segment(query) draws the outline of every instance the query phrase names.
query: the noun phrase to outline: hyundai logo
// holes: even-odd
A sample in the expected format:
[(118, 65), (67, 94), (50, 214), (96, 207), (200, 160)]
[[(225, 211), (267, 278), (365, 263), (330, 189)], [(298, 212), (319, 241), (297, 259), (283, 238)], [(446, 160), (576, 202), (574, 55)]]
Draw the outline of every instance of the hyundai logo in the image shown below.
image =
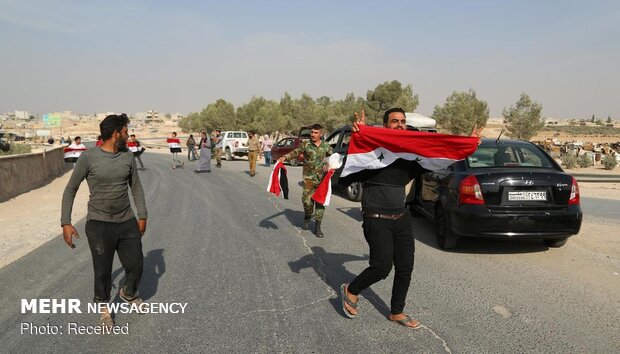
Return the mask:
[(531, 180), (525, 180), (524, 183), (526, 186), (530, 186), (534, 185), (534, 182)]

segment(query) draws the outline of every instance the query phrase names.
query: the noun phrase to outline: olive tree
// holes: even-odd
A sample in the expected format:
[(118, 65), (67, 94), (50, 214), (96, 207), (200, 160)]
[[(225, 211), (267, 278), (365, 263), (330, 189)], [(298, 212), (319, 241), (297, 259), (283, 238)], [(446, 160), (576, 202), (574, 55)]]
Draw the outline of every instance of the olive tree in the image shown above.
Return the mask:
[(432, 117), (437, 121), (438, 125), (453, 134), (460, 135), (469, 134), (475, 126), (479, 128), (485, 126), (489, 117), (489, 110), (486, 101), (478, 99), (475, 90), (471, 89), (466, 92), (453, 92), (446, 100), (443, 106), (436, 105)]
[(528, 140), (537, 134), (545, 125), (545, 121), (541, 114), (542, 110), (542, 105), (534, 101), (526, 94), (522, 93), (520, 98), (517, 102), (515, 106), (511, 106), (503, 109), (503, 116), (505, 120), (509, 136), (519, 139)]

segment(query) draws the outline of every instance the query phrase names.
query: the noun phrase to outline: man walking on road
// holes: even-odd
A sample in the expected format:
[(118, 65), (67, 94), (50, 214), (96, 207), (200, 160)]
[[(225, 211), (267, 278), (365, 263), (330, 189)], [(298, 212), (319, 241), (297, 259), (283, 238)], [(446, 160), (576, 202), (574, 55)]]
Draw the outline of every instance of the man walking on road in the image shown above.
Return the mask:
[(221, 164), (222, 144), (222, 140), (221, 131), (222, 130), (218, 129), (215, 131), (215, 135), (212, 139), (212, 143), (214, 144), (213, 153), (215, 157), (216, 163), (216, 167), (221, 168)]
[(260, 142), (255, 132), (251, 131), (250, 133), (250, 137), (247, 143), (248, 149), (248, 155), (250, 171), (250, 176), (255, 176), (257, 158), (260, 150)]
[(266, 167), (270, 167), (271, 159), (271, 150), (273, 146), (273, 142), (268, 134), (265, 134), (262, 143), (262, 152), (264, 156), (265, 165)]
[[(341, 296), (343, 311), (350, 319), (358, 315), (358, 295), (365, 289), (388, 276), (393, 266), (395, 270), (392, 292), (390, 320), (410, 328), (416, 329), (420, 327), (421, 323), (403, 312), (413, 270), (415, 249), (411, 218), (405, 207), (405, 185), (425, 171), (416, 161), (399, 158), (385, 167), (374, 170), (364, 170), (341, 178), (343, 185), (357, 180), (363, 182), (362, 206), (363, 220), (362, 225), (364, 236), (370, 248), (369, 266), (349, 284), (341, 284)], [(400, 108), (393, 108), (385, 112), (383, 119), (384, 128), (406, 130), (405, 112)], [(360, 126), (365, 125), (366, 116), (362, 109), (360, 118), (355, 112), (356, 121), (353, 126), (353, 134), (359, 134)], [(474, 126), (474, 133), (479, 136), (480, 131), (476, 131)]]
[(327, 168), (324, 159), (333, 153), (332, 147), (321, 139), (323, 130), (321, 124), (314, 124), (311, 128), (310, 140), (302, 142), (298, 148), (279, 158), (278, 161), (282, 162), (296, 158), (302, 152), (304, 156), (303, 171), (303, 181), (302, 202), (304, 210), (304, 220), (303, 229), (309, 229), (309, 224), (313, 214), (315, 219), (315, 235), (318, 237), (324, 237), (321, 227), (321, 223), (323, 218), (325, 209), (324, 205), (317, 203), (312, 200), (312, 196), (326, 173)]
[[(93, 261), (94, 275), (94, 303), (109, 303), (112, 284), (111, 274), (114, 256), (116, 251), (125, 271), (125, 283), (119, 290), (119, 296), (123, 301), (139, 305), (143, 302), (137, 291), (143, 271), (143, 258), (141, 238), (146, 229), (147, 213), (143, 190), (132, 153), (126, 150), (128, 117), (124, 114), (107, 116), (99, 125), (103, 141), (101, 146), (86, 151), (80, 156), (70, 179), (64, 191), (62, 202), (61, 219), (64, 240), (70, 248), (76, 248), (71, 238), (79, 236), (71, 221), (71, 215), (74, 199), (82, 181), (86, 179), (90, 192), (87, 219), (85, 229)], [(100, 322), (101, 326), (109, 330), (115, 324), (108, 310), (102, 310)], [(130, 186), (138, 217), (137, 221), (131, 206), (128, 191)]]

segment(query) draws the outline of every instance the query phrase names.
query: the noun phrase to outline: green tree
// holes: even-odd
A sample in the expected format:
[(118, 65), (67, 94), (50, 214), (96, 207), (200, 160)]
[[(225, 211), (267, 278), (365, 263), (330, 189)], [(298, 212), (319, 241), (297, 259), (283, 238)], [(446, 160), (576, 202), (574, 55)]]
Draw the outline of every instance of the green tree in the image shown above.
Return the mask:
[(591, 122), (594, 123), (595, 123), (595, 115), (593, 114), (591, 118)]
[(216, 102), (209, 105), (201, 112), (201, 116), (203, 117), (204, 127), (208, 129), (234, 130), (238, 129), (238, 124), (235, 112), (235, 108), (233, 104), (223, 99), (218, 99)]
[(300, 99), (294, 100), (293, 109), (293, 128), (296, 129), (301, 126), (307, 126), (318, 122), (318, 106), (314, 100), (309, 94), (303, 93)]
[(293, 118), (294, 114), (293, 109), (294, 104), (292, 98), (288, 92), (285, 92), (283, 96), (280, 101), (280, 106), (283, 118), (286, 122), (286, 126), (282, 129), (287, 131), (292, 129), (293, 125)]
[(531, 139), (539, 131), (544, 127), (545, 123), (544, 119), (541, 114), (542, 110), (542, 105), (537, 102), (531, 100), (527, 94), (522, 93), (520, 98), (517, 102), (515, 106), (511, 106), (503, 109), (503, 115), (507, 123), (507, 128), (509, 135), (518, 139), (527, 140)]
[(478, 99), (475, 90), (471, 89), (467, 92), (453, 92), (446, 100), (443, 106), (436, 105), (432, 117), (437, 121), (438, 125), (453, 134), (460, 135), (469, 134), (474, 126), (481, 127), (485, 127), (489, 116), (489, 110), (486, 101)]
[(200, 114), (195, 112), (187, 115), (188, 116), (183, 118), (179, 121), (178, 125), (184, 133), (193, 132), (199, 130), (202, 125), (201, 120)]
[(393, 80), (394, 81), (381, 83), (373, 90), (368, 90), (366, 95), (367, 111), (367, 116), (372, 119), (376, 123), (380, 123), (382, 120), (383, 113), (387, 110), (394, 107), (400, 107), (409, 112), (413, 112), (417, 107), (419, 103), (418, 94), (414, 95), (412, 86), (410, 85), (403, 87), (399, 81)]
[(237, 125), (234, 106), (229, 102), (223, 99), (219, 99), (215, 102), (208, 105), (199, 113), (190, 113), (188, 116), (181, 119), (178, 124), (181, 129), (185, 132), (194, 132), (204, 129), (211, 130), (215, 129), (230, 130), (235, 130)]
[(287, 125), (287, 123), (283, 116), (281, 107), (277, 102), (260, 97), (253, 97), (249, 102), (241, 106), (237, 110), (237, 117), (240, 129), (252, 131), (262, 134), (284, 129)]
[(612, 118), (611, 120), (610, 114), (607, 119), (606, 123), (612, 123)]

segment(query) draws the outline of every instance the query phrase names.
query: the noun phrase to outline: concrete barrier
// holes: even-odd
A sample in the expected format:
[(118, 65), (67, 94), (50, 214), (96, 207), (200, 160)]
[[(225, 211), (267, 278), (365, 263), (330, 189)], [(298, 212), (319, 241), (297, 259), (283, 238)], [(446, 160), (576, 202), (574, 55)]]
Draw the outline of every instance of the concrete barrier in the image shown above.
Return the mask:
[(14, 155), (0, 156), (0, 202), (3, 202), (25, 192), (43, 186), (72, 168), (72, 164), (68, 164), (64, 162), (64, 151), (62, 147), (58, 147), (44, 152)]

